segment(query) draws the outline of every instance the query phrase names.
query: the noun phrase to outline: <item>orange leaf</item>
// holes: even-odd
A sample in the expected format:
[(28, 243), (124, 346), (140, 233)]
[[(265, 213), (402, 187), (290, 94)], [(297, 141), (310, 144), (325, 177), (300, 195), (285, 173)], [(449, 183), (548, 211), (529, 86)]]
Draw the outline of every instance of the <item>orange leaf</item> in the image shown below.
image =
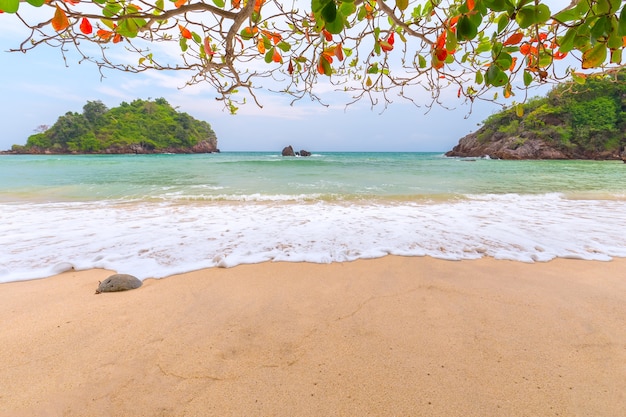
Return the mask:
[(282, 57), (279, 52), (278, 48), (274, 48), (273, 57), (272, 55), (272, 60), (277, 63), (282, 63)]
[(517, 57), (513, 57), (512, 60), (511, 67), (510, 65), (509, 71), (513, 72), (515, 68), (517, 61)]
[(511, 45), (515, 45), (519, 43), (523, 38), (523, 33), (519, 32), (517, 32), (509, 37), (504, 43), (503, 41), (503, 46)]
[(530, 52), (531, 48), (529, 44), (528, 43), (524, 43), (524, 44), (520, 46), (520, 53), (523, 55), (528, 55)]
[(445, 31), (443, 31), (439, 36), (437, 39), (436, 46), (435, 44), (435, 49), (443, 49), (445, 45), (446, 41), (446, 36), (447, 32)]
[(187, 39), (191, 39), (192, 37), (192, 35), (190, 31), (186, 28), (179, 24), (179, 28), (182, 36)]
[(179, 8), (184, 5), (187, 1), (188, 0), (177, 0), (174, 4), (176, 8)]
[(257, 42), (257, 48), (260, 54), (265, 54), (266, 50), (264, 42), (262, 37), (260, 36), (259, 35)]
[(79, 26), (82, 33), (85, 34), (91, 34), (93, 29), (92, 26), (87, 18), (83, 18), (81, 21), (80, 26)]
[(117, 43), (121, 42), (123, 38), (122, 37), (121, 35), (116, 33), (113, 38), (113, 43)]
[(329, 42), (332, 41), (332, 34), (325, 29), (324, 28), (323, 32), (325, 39), (325, 40)]
[(52, 26), (55, 31), (59, 32), (65, 29), (69, 26), (69, 21), (64, 11), (57, 5), (54, 16), (51, 21)]
[(99, 37), (104, 41), (108, 41), (112, 37), (114, 33), (111, 31), (106, 30), (102, 29), (99, 29), (96, 34)]
[(240, 5), (241, 1), (239, 0), (232, 0), (231, 3), (233, 8), (238, 9), (240, 8)]
[(467, 0), (467, 6), (469, 11), (472, 11), (474, 9), (475, 5), (475, 1), (473, 0)]
[(559, 51), (555, 51), (557, 52), (554, 52), (553, 57), (555, 60), (559, 60), (564, 59), (567, 55), (569, 53), (565, 52), (565, 53)]
[(393, 50), (393, 45), (389, 44), (387, 41), (379, 40), (379, 43), (381, 48), (384, 52), (388, 52), (392, 50)]
[(343, 53), (342, 44), (340, 43), (335, 47), (334, 52), (335, 55), (339, 61), (343, 61), (344, 57)]

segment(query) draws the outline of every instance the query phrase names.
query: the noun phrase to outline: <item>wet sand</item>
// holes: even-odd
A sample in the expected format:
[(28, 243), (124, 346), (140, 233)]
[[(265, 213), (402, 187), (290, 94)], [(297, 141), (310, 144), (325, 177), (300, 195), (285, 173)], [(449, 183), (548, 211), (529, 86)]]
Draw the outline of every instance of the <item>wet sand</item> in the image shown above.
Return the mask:
[(487, 259), (459, 262), (389, 256), (381, 259), (332, 264), (272, 263), (239, 266), (231, 269), (209, 269), (158, 280), (147, 279), (141, 288), (125, 292), (94, 295), (98, 282), (113, 272), (101, 270), (69, 272), (51, 278), (0, 285), (0, 417), (8, 416), (508, 416), (622, 416), (626, 407), (626, 259), (603, 262), (564, 260), (533, 264)]

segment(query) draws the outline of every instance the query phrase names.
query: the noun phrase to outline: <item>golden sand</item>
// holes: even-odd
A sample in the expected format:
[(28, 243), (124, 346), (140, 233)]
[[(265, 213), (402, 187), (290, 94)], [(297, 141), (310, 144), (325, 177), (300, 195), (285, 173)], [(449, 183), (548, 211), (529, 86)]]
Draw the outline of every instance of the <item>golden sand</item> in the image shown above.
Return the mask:
[(146, 280), (141, 288), (125, 292), (94, 295), (98, 282), (110, 275), (112, 271), (97, 270), (70, 272), (49, 278), (0, 285), (0, 416), (416, 416), (616, 416), (626, 416), (626, 259), (604, 262), (564, 260), (533, 264), (487, 259), (460, 262), (391, 256), (379, 259), (325, 265), (302, 263), (267, 263), (224, 269), (209, 269), (159, 280)]

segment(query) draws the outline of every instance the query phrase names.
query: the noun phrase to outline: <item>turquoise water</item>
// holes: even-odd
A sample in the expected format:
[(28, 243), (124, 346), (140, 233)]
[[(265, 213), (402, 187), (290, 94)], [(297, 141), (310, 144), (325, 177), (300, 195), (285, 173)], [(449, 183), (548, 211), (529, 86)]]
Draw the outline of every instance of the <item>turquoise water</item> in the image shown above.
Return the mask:
[(623, 198), (626, 192), (626, 167), (620, 162), (590, 161), (504, 161), (446, 158), (442, 154), (426, 153), (325, 153), (306, 158), (284, 158), (274, 153), (237, 153), (192, 155), (36, 156), (5, 156), (0, 159), (0, 200), (5, 201), (94, 201), (112, 199), (154, 199), (173, 200), (196, 199), (221, 200), (252, 199), (377, 199), (409, 199), (492, 193), (540, 194), (557, 192), (575, 196), (583, 195), (602, 198)]
[(0, 282), (43, 277), (69, 269), (106, 268), (136, 275), (141, 278), (158, 277), (209, 267), (232, 267), (240, 264), (273, 261), (312, 262), (341, 262), (388, 255), (431, 256), (446, 259), (473, 259), (485, 256), (527, 262), (542, 262), (559, 257), (604, 260), (626, 255), (626, 164), (614, 161), (511, 161), (448, 158), (436, 153), (322, 153), (304, 158), (284, 158), (274, 153), (225, 153), (218, 154), (174, 155), (0, 156)]

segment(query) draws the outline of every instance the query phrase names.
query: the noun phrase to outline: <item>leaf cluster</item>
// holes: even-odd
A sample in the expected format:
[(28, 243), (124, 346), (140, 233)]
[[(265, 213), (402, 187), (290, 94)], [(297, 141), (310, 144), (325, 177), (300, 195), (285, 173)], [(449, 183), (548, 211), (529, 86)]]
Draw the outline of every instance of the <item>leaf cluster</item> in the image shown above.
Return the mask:
[(119, 149), (127, 149), (131, 146), (136, 145), (153, 152), (190, 148), (202, 141), (209, 141), (216, 149), (217, 138), (209, 123), (198, 120), (186, 113), (178, 112), (162, 97), (153, 101), (137, 99), (129, 103), (123, 102), (117, 107), (109, 109), (100, 101), (87, 101), (82, 113), (68, 112), (58, 118), (55, 124), (46, 130), (30, 136), (24, 148), (27, 151), (31, 149), (47, 150), (60, 153), (72, 152), (79, 153), (97, 153)]

